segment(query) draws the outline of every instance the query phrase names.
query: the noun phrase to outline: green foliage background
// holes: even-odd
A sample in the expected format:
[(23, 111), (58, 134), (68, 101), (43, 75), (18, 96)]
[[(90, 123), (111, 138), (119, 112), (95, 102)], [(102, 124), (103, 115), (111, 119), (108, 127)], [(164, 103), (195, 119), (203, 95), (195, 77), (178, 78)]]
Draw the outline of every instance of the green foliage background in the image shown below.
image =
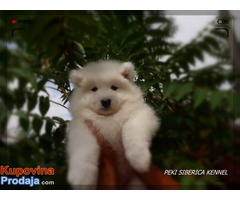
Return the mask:
[[(48, 81), (55, 83), (62, 94), (62, 106), (67, 103), (71, 94), (71, 89), (68, 77), (69, 71), (83, 65), (88, 62), (106, 59), (114, 59), (124, 61), (132, 61), (136, 66), (138, 73), (137, 83), (143, 90), (145, 99), (156, 111), (161, 120), (162, 126), (152, 144), (153, 162), (163, 169), (215, 169), (219, 167), (219, 163), (227, 157), (235, 160), (236, 154), (235, 141), (239, 140), (232, 130), (231, 125), (240, 113), (239, 107), (235, 105), (240, 99), (240, 95), (232, 89), (220, 90), (220, 85), (226, 82), (233, 83), (234, 75), (229, 54), (229, 45), (224, 33), (216, 32), (212, 23), (187, 44), (173, 42), (172, 37), (177, 30), (172, 18), (159, 11), (59, 11), (39, 12), (35, 11), (15, 12), (6, 11), (0, 13), (0, 43), (0, 111), (0, 136), (1, 140), (0, 153), (0, 164), (15, 167), (35, 167), (39, 165), (43, 167), (54, 167), (56, 176), (43, 178), (56, 181), (54, 188), (67, 189), (66, 175), (67, 169), (65, 151), (65, 141), (67, 121), (58, 116), (52, 117), (47, 116), (50, 105), (50, 97), (46, 90), (45, 85)], [(228, 188), (227, 182), (219, 181), (219, 177), (207, 176), (175, 176), (183, 189), (204, 189), (210, 186), (216, 188)], [(5, 142), (8, 136), (7, 123), (12, 114), (19, 117), (19, 132), (16, 136), (15, 142), (10, 144)], [(11, 29), (17, 27), (10, 22), (14, 19), (34, 19), (34, 24), (21, 24), (28, 31), (19, 31), (11, 38)], [(215, 64), (193, 71), (189, 66), (195, 66), (197, 60), (204, 61), (205, 55), (209, 55), (216, 59)], [(9, 84), (14, 81), (18, 80), (18, 86), (13, 89)], [(48, 189), (50, 186), (41, 186), (36, 189)], [(32, 112), (35, 107), (39, 109), (39, 113)], [(16, 48), (12, 48), (11, 44), (15, 44)], [(28, 109), (23, 109), (24, 105)], [(176, 78), (172, 78), (173, 74)]]

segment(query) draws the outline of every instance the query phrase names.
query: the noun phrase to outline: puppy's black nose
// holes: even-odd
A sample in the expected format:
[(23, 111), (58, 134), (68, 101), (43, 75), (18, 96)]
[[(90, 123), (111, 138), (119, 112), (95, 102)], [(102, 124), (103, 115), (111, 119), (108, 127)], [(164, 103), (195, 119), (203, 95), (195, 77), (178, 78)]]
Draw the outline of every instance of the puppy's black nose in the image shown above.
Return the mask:
[(104, 108), (108, 108), (111, 104), (111, 100), (109, 99), (103, 99), (102, 101), (101, 99), (101, 104)]

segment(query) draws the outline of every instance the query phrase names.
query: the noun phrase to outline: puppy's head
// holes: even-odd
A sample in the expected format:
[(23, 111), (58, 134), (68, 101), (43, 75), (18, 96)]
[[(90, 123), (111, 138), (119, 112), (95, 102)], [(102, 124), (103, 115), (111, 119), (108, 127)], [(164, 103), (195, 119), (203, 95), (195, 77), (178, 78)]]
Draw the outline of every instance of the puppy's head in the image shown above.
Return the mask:
[(116, 61), (101, 61), (103, 62), (90, 63), (85, 67), (79, 70), (75, 70), (71, 71), (70, 75), (70, 79), (75, 87), (72, 99), (71, 100), (71, 111), (76, 112), (80, 109), (87, 109), (99, 115), (111, 115), (119, 111), (125, 102), (133, 101), (136, 97), (136, 87), (134, 83), (133, 84), (133, 79), (136, 73), (133, 64), (130, 62), (121, 63)]

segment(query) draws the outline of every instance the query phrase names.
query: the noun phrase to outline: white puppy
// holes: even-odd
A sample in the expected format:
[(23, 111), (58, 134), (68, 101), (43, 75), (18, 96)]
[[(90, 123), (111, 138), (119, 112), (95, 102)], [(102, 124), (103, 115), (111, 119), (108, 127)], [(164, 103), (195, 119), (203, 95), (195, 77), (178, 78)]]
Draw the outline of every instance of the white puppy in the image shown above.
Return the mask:
[(70, 100), (70, 109), (73, 118), (68, 127), (68, 139), (67, 148), (69, 168), (68, 175), (68, 181), (73, 187), (78, 188), (77, 186), (96, 186), (98, 177), (98, 167), (100, 148), (95, 138), (84, 121), (91, 120), (93, 124), (99, 131), (106, 141), (111, 145), (117, 156), (119, 174), (123, 177), (132, 168), (139, 172), (146, 172), (149, 168), (151, 161), (151, 156), (149, 148), (153, 137), (158, 129), (159, 122), (153, 110), (144, 102), (141, 91), (133, 82), (135, 72), (133, 64), (129, 62), (123, 63), (116, 61), (100, 61), (102, 62), (91, 63), (79, 70), (73, 70), (70, 74), (70, 79), (73, 83), (75, 87), (74, 91)]

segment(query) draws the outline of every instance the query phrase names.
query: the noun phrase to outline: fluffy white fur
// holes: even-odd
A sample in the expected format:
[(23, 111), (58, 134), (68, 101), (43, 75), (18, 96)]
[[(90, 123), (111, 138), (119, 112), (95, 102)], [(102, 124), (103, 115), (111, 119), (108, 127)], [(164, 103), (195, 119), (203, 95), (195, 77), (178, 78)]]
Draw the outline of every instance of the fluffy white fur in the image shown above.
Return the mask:
[[(68, 139), (67, 148), (69, 168), (68, 175), (68, 180), (71, 185), (76, 186), (85, 186), (88, 188), (97, 184), (98, 172), (98, 167), (100, 148), (95, 138), (90, 132), (84, 120), (92, 120), (93, 124), (100, 132), (107, 142), (108, 141), (118, 156), (119, 174), (127, 173), (129, 164), (134, 169), (139, 172), (144, 172), (148, 170), (151, 160), (150, 148), (151, 141), (156, 132), (159, 125), (159, 121), (154, 112), (144, 101), (142, 95), (141, 90), (134, 84), (133, 79), (136, 73), (135, 72), (133, 64), (129, 62), (123, 63), (116, 61), (101, 61), (103, 62), (90, 63), (82, 69), (78, 70), (73, 70), (70, 74), (70, 79), (74, 84), (75, 88), (70, 101), (70, 108), (73, 118), (68, 127)], [(102, 101), (111, 100), (110, 106), (103, 107)]]

